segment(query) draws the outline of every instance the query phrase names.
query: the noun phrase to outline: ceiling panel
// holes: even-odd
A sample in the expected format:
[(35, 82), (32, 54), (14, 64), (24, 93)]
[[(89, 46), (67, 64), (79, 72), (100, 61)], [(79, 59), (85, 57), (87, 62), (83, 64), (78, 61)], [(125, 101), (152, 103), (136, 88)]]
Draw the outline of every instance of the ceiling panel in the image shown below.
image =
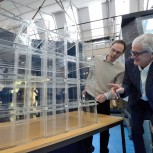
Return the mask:
[[(112, 9), (108, 10), (109, 6), (113, 4), (114, 6), (114, 1), (116, 0), (2, 0), (0, 3), (0, 12), (8, 15), (13, 17), (15, 16), (25, 20), (25, 19), (29, 20), (34, 19), (34, 20), (41, 19), (44, 14), (52, 15), (58, 12), (64, 12), (64, 9), (66, 12), (69, 5), (76, 7), (78, 9), (79, 19), (79, 24), (81, 31), (82, 35), (83, 33), (86, 35), (90, 35), (90, 39), (92, 39), (91, 36), (91, 29), (90, 22), (96, 22), (96, 20), (92, 21), (90, 21), (88, 8), (89, 4), (93, 3), (97, 1), (102, 3), (102, 8), (105, 13), (103, 16), (103, 18), (109, 18), (109, 13), (111, 16), (115, 16), (115, 6), (109, 8), (111, 8)], [(4, 20), (4, 17), (0, 17), (0, 26), (1, 28), (5, 27), (6, 24), (7, 26), (7, 20)], [(105, 20), (106, 24), (104, 25), (109, 26), (110, 26), (110, 22)], [(60, 26), (65, 24), (64, 23), (62, 23), (57, 26), (61, 28), (63, 28)], [(59, 19), (55, 19), (59, 21), (61, 20)], [(112, 22), (115, 23), (115, 20)], [(118, 27), (120, 26), (118, 23)], [(132, 2), (132, 0), (129, 1)], [(63, 20), (60, 21), (63, 22)], [(89, 34), (86, 33), (90, 32), (89, 33)], [(84, 37), (83, 35), (82, 38)]]
[[(94, 3), (93, 2), (93, 0), (45, 0), (46, 1), (42, 0), (4, 0), (0, 2), (0, 8), (2, 9), (1, 12), (5, 11), (3, 10), (13, 13), (15, 13), (15, 15), (20, 16), (21, 16), (20, 14), (24, 12), (24, 13), (28, 13), (27, 12), (35, 9), (36, 11), (41, 5), (41, 11), (48, 13), (50, 13), (62, 10), (62, 9), (59, 5), (60, 3), (61, 7), (63, 5), (65, 9), (69, 6), (70, 2), (75, 6), (78, 8), (87, 7), (90, 3)], [(102, 0), (100, 1), (103, 3), (106, 0)], [(94, 2), (99, 1), (101, 0), (98, 0), (94, 0)], [(18, 14), (16, 11), (13, 10), (18, 10)]]

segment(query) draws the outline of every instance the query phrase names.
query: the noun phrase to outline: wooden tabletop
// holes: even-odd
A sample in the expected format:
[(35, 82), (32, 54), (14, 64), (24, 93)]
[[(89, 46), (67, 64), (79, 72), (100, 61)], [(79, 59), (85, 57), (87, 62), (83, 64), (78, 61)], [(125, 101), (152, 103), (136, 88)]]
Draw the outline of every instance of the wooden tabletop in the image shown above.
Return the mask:
[(93, 124), (85, 127), (74, 129), (70, 131), (64, 133), (49, 137), (45, 138), (41, 138), (25, 144), (13, 147), (8, 149), (2, 150), (0, 152), (7, 153), (21, 153), (35, 151), (42, 148), (50, 147), (52, 149), (49, 151), (54, 150), (80, 140), (85, 138), (94, 134), (105, 130), (120, 124), (123, 122), (123, 118), (121, 117), (110, 116), (106, 115), (98, 114), (98, 123)]

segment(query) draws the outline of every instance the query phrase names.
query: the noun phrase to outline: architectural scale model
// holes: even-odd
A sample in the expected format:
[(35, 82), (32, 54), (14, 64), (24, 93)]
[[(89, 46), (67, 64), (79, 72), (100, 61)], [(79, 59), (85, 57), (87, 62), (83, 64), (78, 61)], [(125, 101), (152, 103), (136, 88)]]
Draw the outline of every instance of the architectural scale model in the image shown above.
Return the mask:
[[(94, 101), (88, 101), (83, 97), (81, 93), (85, 86), (89, 68), (94, 66), (94, 62), (92, 56), (90, 60), (88, 60), (83, 51), (83, 44), (77, 40), (70, 39), (70, 34), (66, 28), (64, 29), (64, 33), (60, 34), (50, 30), (46, 27), (42, 25), (43, 21), (24, 21), (17, 18), (1, 14), (0, 17), (4, 19), (4, 26), (0, 28), (0, 138), (0, 150), (10, 147), (30, 142), (30, 141), (44, 137), (48, 137), (62, 133), (67, 131), (97, 123), (96, 102)], [(95, 80), (91, 80), (89, 83), (95, 85)], [(91, 115), (93, 116), (94, 120), (90, 119)], [(90, 109), (94, 110), (91, 114)], [(78, 35), (77, 32), (72, 34)], [(73, 124), (69, 121), (73, 120)], [(90, 54), (92, 55), (92, 49)]]

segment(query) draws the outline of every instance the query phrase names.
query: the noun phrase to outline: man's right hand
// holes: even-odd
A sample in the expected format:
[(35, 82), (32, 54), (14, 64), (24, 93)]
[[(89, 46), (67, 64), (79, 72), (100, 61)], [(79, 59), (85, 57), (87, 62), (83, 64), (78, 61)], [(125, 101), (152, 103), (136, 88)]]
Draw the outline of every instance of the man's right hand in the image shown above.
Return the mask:
[(124, 93), (124, 91), (125, 89), (120, 85), (112, 83), (108, 84), (108, 85), (111, 89), (113, 95), (116, 96), (116, 94), (120, 94)]

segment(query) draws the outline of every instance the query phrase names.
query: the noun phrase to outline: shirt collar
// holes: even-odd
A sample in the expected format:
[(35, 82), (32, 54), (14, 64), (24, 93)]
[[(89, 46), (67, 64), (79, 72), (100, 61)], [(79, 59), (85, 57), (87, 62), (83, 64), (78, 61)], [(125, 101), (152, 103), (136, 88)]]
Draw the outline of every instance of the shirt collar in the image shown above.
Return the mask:
[(153, 61), (152, 62), (151, 61), (149, 65), (147, 65), (143, 70), (138, 64), (138, 67), (140, 71), (141, 73), (141, 71), (148, 72), (151, 64)]
[(113, 65), (115, 65), (118, 61), (118, 59), (113, 62), (108, 62), (107, 60), (107, 56), (109, 55), (105, 55), (103, 58), (103, 61), (105, 61), (112, 64)]

